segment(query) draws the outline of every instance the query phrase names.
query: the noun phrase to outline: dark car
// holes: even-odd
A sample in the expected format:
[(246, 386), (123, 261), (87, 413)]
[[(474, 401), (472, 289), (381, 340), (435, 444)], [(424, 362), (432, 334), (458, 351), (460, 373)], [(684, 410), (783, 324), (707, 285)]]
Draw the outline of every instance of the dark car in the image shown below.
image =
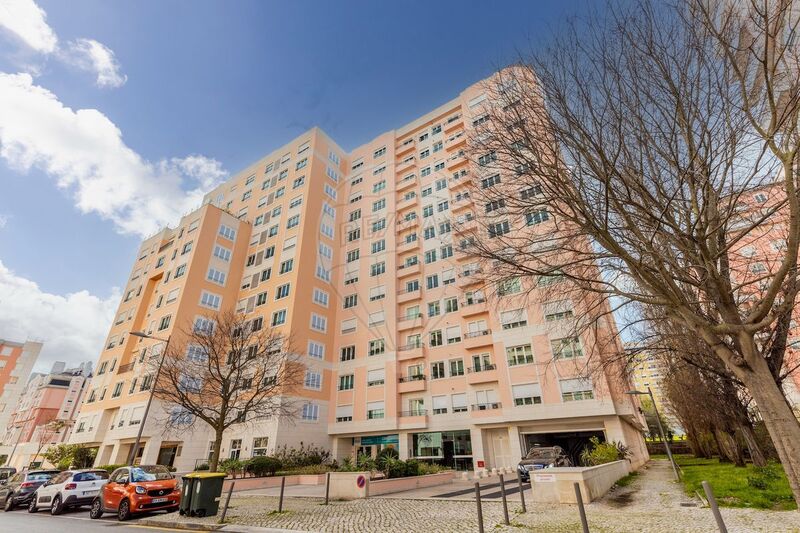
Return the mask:
[(10, 511), (19, 506), (27, 506), (32, 498), (37, 488), (42, 485), (60, 472), (59, 470), (32, 470), (30, 471), (25, 471), (14, 474), (5, 484), (0, 485), (0, 502), (4, 502), (4, 507), (5, 511)]
[(6, 481), (17, 472), (15, 467), (0, 467), (0, 483)]
[(538, 446), (534, 446), (520, 462), (518, 466), (519, 475), (523, 481), (530, 481), (530, 472), (542, 469), (556, 467), (566, 467), (573, 466), (570, 458), (560, 446), (544, 447)]

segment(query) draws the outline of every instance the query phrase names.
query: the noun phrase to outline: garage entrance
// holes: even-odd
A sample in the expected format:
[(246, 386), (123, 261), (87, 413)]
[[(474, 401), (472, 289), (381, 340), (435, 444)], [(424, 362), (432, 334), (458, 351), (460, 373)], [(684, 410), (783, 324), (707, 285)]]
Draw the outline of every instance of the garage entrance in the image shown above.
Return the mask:
[(590, 445), (589, 438), (596, 437), (602, 442), (606, 441), (604, 432), (600, 430), (594, 431), (582, 431), (551, 433), (544, 433), (524, 434), (525, 453), (536, 444), (543, 446), (559, 446), (564, 449), (575, 466), (580, 466), (580, 456), (583, 450)]

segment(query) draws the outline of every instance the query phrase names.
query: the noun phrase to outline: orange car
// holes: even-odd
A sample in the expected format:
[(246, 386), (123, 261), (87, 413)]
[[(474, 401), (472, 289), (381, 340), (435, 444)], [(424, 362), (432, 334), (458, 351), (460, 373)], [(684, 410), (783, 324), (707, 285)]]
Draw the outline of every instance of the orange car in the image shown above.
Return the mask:
[(103, 486), (99, 496), (92, 501), (90, 512), (90, 518), (95, 519), (100, 518), (104, 512), (111, 512), (116, 513), (120, 521), (128, 520), (132, 514), (160, 510), (175, 512), (179, 507), (181, 495), (181, 489), (179, 481), (174, 477), (167, 467), (160, 465), (139, 465), (119, 468), (112, 473), (107, 484)]

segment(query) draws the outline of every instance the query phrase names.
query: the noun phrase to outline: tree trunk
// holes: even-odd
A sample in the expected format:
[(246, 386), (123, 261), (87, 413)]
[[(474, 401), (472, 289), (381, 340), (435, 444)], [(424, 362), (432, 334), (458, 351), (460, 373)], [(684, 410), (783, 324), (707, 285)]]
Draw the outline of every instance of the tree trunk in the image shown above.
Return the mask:
[(736, 368), (734, 371), (745, 385), (755, 401), (788, 479), (795, 500), (800, 507), (800, 422), (795, 416), (782, 391), (777, 384), (765, 360), (761, 357), (748, 358), (751, 364), (749, 368)]
[(223, 438), (224, 429), (218, 428), (215, 431), (215, 438), (214, 442), (212, 455), (211, 459), (209, 463), (209, 471), (216, 472), (218, 468), (220, 458), (221, 446)]
[(720, 448), (720, 454), (725, 456), (726, 460), (732, 463), (736, 466), (743, 467), (744, 465), (744, 458), (740, 448), (733, 435), (725, 430), (717, 429), (715, 433), (718, 445)]
[(760, 467), (766, 466), (767, 462), (763, 453), (756, 439), (751, 426), (747, 424), (742, 424), (740, 430), (743, 438), (748, 448), (750, 457), (754, 465)]

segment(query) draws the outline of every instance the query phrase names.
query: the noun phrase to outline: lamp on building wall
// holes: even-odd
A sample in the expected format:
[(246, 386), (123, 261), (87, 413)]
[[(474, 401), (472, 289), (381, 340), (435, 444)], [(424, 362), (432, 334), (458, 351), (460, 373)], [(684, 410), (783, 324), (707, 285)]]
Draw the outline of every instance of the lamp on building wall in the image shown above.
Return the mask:
[(146, 339), (151, 339), (164, 342), (164, 348), (161, 352), (160, 360), (154, 380), (150, 387), (148, 399), (142, 419), (139, 425), (136, 439), (128, 457), (128, 464), (133, 465), (139, 450), (142, 434), (150, 409), (154, 394), (154, 389), (158, 381), (171, 336), (166, 339), (159, 338), (139, 331), (131, 331), (130, 335)]
[(628, 395), (649, 395), (655, 414), (658, 430), (665, 447), (667, 455), (670, 461), (676, 480), (680, 481), (680, 475), (675, 462), (673, 458), (669, 444), (665, 436), (662, 425), (660, 421), (660, 417), (651, 388), (648, 386), (646, 392), (635, 390), (624, 392)]

